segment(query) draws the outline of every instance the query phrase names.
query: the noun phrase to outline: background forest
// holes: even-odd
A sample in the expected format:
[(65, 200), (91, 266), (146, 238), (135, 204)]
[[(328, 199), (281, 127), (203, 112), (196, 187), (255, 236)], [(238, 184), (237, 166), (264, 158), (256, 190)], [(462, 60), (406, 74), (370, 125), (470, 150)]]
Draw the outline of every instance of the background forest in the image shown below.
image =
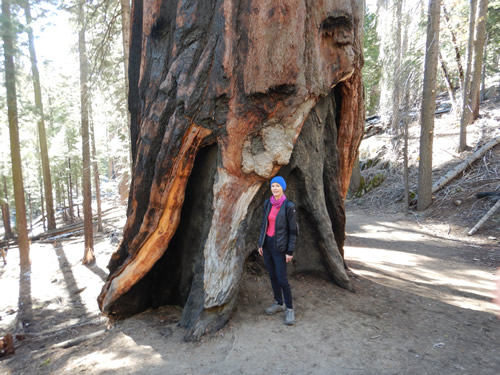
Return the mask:
[[(35, 226), (40, 232), (84, 216), (84, 187), (92, 185), (93, 215), (101, 214), (99, 195), (117, 194), (120, 182), (127, 191), (131, 164), (128, 125), (126, 68), (130, 5), (128, 0), (55, 1), (2, 0), (2, 46), (0, 106), (0, 193), (3, 215), (1, 227), (5, 237), (11, 237), (10, 227), (16, 232), (16, 213), (23, 204), (26, 208), (26, 225), (30, 237), (35, 234)], [(367, 117), (378, 115), (383, 128), (400, 136), (405, 117), (418, 117), (421, 106), (424, 75), (426, 32), (428, 24), (428, 1), (378, 0), (367, 2), (364, 34), (364, 78)], [(497, 94), (499, 82), (500, 38), (500, 1), (442, 0), (440, 4), (439, 66), (436, 84), (438, 92), (448, 92), (458, 122), (461, 117), (466, 74), (473, 75), (471, 61), (474, 57), (468, 43), (481, 17), (479, 8), (487, 6), (487, 16), (480, 76), (481, 99)], [(9, 56), (14, 62), (15, 91), (14, 96), (18, 113), (8, 116)], [(18, 188), (25, 193), (16, 207), (13, 171), (20, 171), (22, 166), (22, 185)], [(19, 133), (19, 145), (14, 144), (8, 140), (15, 127)], [(20, 167), (13, 164), (16, 147), (20, 150)], [(478, 18), (471, 18), (471, 6)], [(92, 168), (93, 177), (84, 174)], [(44, 156), (48, 167), (44, 172)], [(54, 211), (56, 223), (50, 217)], [(86, 242), (86, 249), (93, 246)], [(12, 47), (8, 44), (11, 35)]]

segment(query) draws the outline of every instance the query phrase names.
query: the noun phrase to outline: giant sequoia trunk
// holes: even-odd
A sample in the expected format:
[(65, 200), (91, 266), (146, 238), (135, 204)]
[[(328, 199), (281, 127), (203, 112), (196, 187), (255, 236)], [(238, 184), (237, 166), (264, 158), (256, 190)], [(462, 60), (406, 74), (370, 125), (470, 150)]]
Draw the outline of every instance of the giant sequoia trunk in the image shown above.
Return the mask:
[(349, 0), (318, 1), (296, 0), (284, 2), (275, 0), (149, 1), (134, 0), (132, 12), (129, 97), (134, 168), (123, 240), (109, 262), (110, 274), (98, 299), (101, 310), (110, 317), (122, 317), (164, 304), (179, 304), (184, 306), (181, 324), (189, 329), (187, 337), (196, 338), (223, 325), (234, 307), (244, 262), (256, 247), (263, 200), (269, 196), (269, 179), (279, 172), (288, 182), (287, 196), (297, 203), (301, 231), (293, 270), (318, 272), (344, 288), (353, 289), (344, 268), (343, 253), (345, 219), (343, 202), (363, 130), (364, 110), (361, 86), (363, 1)]

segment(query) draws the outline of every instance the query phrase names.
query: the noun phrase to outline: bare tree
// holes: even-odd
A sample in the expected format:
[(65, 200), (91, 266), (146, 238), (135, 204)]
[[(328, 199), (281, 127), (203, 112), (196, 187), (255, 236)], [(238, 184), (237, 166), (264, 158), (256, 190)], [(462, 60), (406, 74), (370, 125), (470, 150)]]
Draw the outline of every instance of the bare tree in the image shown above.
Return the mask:
[(429, 4), (427, 30), (426, 45), (426, 52), (424, 74), (422, 102), (420, 118), (421, 125), (420, 144), (420, 153), (418, 183), (418, 201), (417, 208), (419, 211), (424, 210), (432, 203), (432, 160), (433, 144), (434, 118), (436, 99), (436, 87), (437, 69), (439, 49), (439, 30), (440, 8), (441, 0), (430, 0)]
[(36, 51), (35, 46), (33, 31), (31, 27), (32, 19), (29, 0), (25, 0), (24, 5), (25, 16), (26, 20), (30, 55), (33, 79), (35, 102), (39, 118), (37, 123), (38, 127), (39, 143), (41, 154), (42, 169), (45, 198), (47, 216), (48, 228), (49, 230), (57, 228), (55, 218), (50, 167), (48, 152), (45, 124), (45, 120), (40, 79), (37, 63)]
[(20, 259), (21, 267), (29, 266), (31, 262), (29, 252), (30, 248), (29, 245), (26, 215), (26, 211), (20, 147), (18, 125), (17, 95), (16, 90), (16, 71), (14, 61), (14, 35), (12, 25), (10, 6), (11, 6), (10, 0), (2, 0), (2, 11), (3, 21), (2, 25), (5, 62), (5, 80), (7, 95), (8, 117), (10, 138), (12, 169), (16, 215), (16, 220), (18, 236), (18, 243), (20, 251)]
[(84, 1), (80, 1), (78, 7), (79, 41), (80, 80), (81, 100), (81, 115), (82, 137), (82, 171), (83, 177), (82, 181), (83, 189), (84, 234), (84, 255), (82, 261), (83, 264), (93, 263), (95, 259), (93, 247), (92, 205), (91, 180), (91, 175), (89, 133), (89, 105), (88, 80), (89, 68), (86, 50), (85, 33), (85, 24)]

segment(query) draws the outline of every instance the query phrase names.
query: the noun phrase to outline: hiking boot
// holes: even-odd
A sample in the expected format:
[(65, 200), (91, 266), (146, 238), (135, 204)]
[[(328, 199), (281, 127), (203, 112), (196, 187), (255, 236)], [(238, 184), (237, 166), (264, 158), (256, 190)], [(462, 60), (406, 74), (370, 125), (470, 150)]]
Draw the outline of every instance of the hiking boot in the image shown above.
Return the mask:
[(288, 309), (287, 307), (285, 315), (285, 319), (284, 323), (287, 325), (294, 325), (295, 323), (295, 318), (294, 309)]
[(275, 301), (272, 305), (265, 309), (266, 314), (271, 315), (276, 314), (274, 313), (285, 311), (285, 305), (283, 304), (279, 304)]

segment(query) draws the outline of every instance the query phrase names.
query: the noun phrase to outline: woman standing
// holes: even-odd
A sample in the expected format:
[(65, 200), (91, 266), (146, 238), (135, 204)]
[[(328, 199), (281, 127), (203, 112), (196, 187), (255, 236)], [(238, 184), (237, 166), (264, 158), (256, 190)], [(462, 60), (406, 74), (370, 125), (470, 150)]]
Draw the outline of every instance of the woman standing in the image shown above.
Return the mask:
[[(284, 193), (286, 189), (286, 183), (282, 176), (276, 176), (271, 181), (271, 189), (272, 197), (264, 202), (264, 215), (259, 240), (259, 254), (264, 257), (265, 264), (269, 274), (275, 300), (273, 304), (265, 310), (267, 314), (271, 315), (286, 310), (285, 317), (285, 324), (292, 326), (295, 322), (294, 309), (293, 309), (291, 289), (287, 279), (286, 266), (292, 259), (297, 237), (296, 212), (295, 204), (287, 199)], [(285, 304), (283, 306), (283, 296)]]

